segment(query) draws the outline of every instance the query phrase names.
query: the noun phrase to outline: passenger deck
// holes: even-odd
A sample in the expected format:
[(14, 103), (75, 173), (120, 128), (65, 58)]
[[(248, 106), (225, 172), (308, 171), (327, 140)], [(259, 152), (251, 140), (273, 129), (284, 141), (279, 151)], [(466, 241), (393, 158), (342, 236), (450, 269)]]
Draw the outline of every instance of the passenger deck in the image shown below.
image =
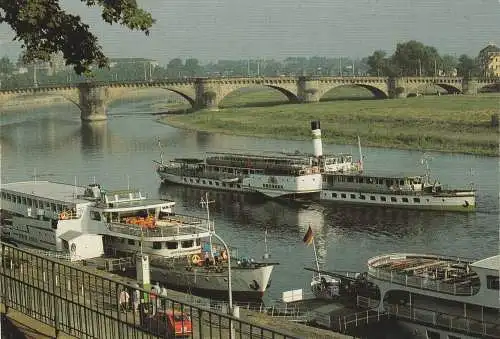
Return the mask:
[(368, 263), (369, 275), (374, 278), (384, 280), (388, 280), (408, 286), (439, 291), (439, 292), (464, 295), (471, 295), (478, 292), (480, 285), (480, 280), (478, 274), (471, 269), (472, 260), (458, 258), (429, 255), (407, 254), (390, 254), (372, 258)]

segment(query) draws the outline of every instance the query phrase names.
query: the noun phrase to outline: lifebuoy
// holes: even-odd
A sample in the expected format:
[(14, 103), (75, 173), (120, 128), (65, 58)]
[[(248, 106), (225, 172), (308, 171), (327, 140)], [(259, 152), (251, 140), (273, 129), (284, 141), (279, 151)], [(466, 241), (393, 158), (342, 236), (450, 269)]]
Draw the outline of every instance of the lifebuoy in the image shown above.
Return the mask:
[(200, 259), (199, 255), (196, 255), (196, 254), (192, 256), (191, 259), (192, 263), (196, 265), (197, 264), (202, 260)]

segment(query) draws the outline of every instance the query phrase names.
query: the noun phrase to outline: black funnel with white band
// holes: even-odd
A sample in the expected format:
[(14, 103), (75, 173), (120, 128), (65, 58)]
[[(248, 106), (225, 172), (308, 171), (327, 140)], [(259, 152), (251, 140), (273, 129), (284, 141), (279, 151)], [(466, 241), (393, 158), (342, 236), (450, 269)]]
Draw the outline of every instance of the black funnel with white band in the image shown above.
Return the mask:
[(314, 120), (312, 121), (311, 122), (311, 128), (312, 132), (313, 144), (314, 156), (317, 157), (322, 157), (323, 155), (322, 143), (321, 136), (320, 121), (318, 120)]

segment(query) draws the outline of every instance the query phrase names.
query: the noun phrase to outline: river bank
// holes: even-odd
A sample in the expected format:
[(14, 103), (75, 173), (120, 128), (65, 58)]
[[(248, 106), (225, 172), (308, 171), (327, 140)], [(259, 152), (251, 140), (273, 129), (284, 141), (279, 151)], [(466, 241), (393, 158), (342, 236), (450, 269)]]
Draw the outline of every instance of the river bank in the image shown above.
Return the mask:
[(199, 111), (191, 114), (166, 116), (159, 119), (160, 122), (176, 127), (201, 131), (259, 137), (302, 140), (310, 138), (309, 121), (320, 118), (324, 142), (340, 144), (355, 144), (357, 134), (361, 137), (363, 145), (367, 146), (445, 152), (452, 152), (492, 156), (499, 156), (499, 129), (491, 124), (492, 115), (499, 113), (500, 95), (495, 93), (475, 96), (426, 96), (394, 100), (383, 100), (335, 101), (306, 104), (289, 104), (266, 107), (234, 107), (224, 108), (217, 111)]

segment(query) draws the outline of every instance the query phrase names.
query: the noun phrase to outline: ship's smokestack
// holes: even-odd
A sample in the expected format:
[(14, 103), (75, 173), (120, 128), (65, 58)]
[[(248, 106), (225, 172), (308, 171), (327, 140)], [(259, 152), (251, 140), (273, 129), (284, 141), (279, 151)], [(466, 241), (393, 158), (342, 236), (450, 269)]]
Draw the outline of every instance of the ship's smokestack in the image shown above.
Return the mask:
[(314, 156), (316, 157), (320, 157), (323, 155), (322, 144), (321, 136), (320, 121), (318, 120), (315, 120), (311, 121), (311, 126), (313, 142)]

